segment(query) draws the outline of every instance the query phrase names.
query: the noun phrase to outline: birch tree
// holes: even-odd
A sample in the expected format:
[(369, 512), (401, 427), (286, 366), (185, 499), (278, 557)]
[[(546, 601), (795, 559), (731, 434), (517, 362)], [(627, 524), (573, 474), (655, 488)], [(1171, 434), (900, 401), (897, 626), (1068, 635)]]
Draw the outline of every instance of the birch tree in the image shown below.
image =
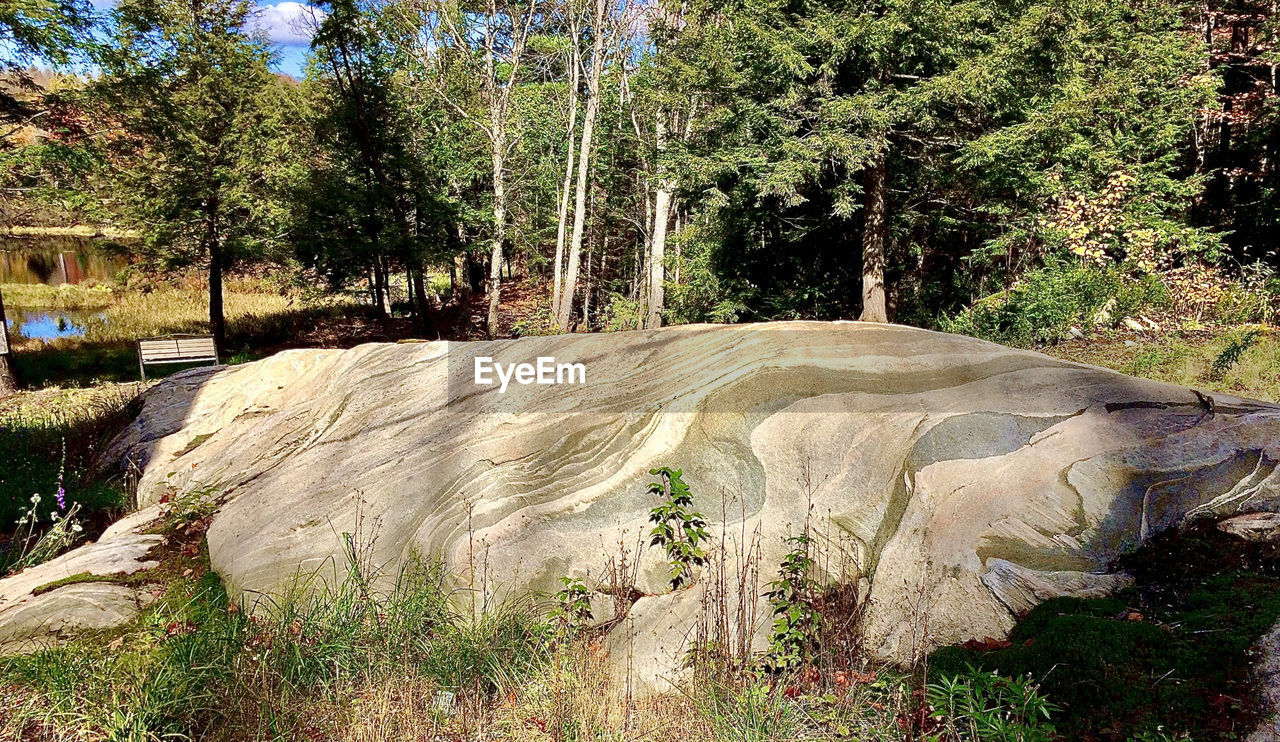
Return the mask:
[(587, 78), (587, 98), (578, 153), (577, 180), (575, 195), (572, 234), (567, 258), (568, 262), (563, 289), (556, 310), (556, 323), (563, 329), (567, 329), (570, 324), (581, 257), (586, 211), (586, 200), (591, 156), (594, 142), (594, 129), (600, 106), (601, 79), (604, 73), (605, 60), (606, 24), (608, 5), (606, 0), (594, 0), (592, 19), (593, 43), (590, 73)]
[(8, 330), (2, 294), (0, 294), (0, 398), (15, 391), (17, 387), (17, 381), (10, 348)]
[(486, 330), (490, 338), (498, 336), (501, 277), (508, 223), (508, 159), (517, 143), (511, 127), (510, 114), (513, 94), (521, 76), (530, 34), (537, 17), (538, 0), (507, 2), (488, 0), (476, 10), (452, 0), (408, 0), (399, 7), (402, 41), (418, 61), (417, 80), (431, 89), (453, 113), (482, 132), (490, 146), (492, 202), (492, 222)]
[(645, 324), (651, 330), (661, 326), (665, 299), (664, 289), (666, 256), (666, 246), (672, 198), (673, 182), (667, 174), (663, 161), (667, 136), (667, 129), (664, 112), (660, 111), (656, 117), (655, 131), (656, 147), (654, 168), (657, 172), (656, 186), (653, 200), (654, 208), (648, 262), (649, 280), (647, 314)]
[(564, 277), (563, 272), (569, 210), (574, 171), (575, 139), (580, 92), (582, 60), (580, 19), (576, 0), (566, 0), (566, 12), (570, 44), (566, 67), (568, 71), (568, 122), (566, 128), (565, 170), (560, 193), (557, 228), (557, 239), (554, 257), (552, 306), (554, 311), (560, 304)]

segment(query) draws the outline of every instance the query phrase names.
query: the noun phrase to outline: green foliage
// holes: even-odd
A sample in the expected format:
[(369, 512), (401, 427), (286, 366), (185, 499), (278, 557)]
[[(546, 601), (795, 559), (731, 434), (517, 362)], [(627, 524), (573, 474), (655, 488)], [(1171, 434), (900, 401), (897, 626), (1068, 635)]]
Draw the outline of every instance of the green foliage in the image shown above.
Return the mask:
[(235, 255), (249, 253), (276, 229), (259, 219), (265, 198), (261, 176), (266, 161), (254, 156), (261, 143), (274, 135), (263, 127), (273, 120), (260, 95), (270, 87), (269, 51), (262, 40), (251, 38), (246, 28), (251, 7), (241, 0), (209, 0), (190, 5), (167, 0), (124, 0), (112, 11), (112, 41), (103, 56), (104, 77), (100, 93), (135, 138), (129, 168), (120, 172), (124, 180), (119, 185), (131, 223), (141, 230), (144, 243), (157, 261), (170, 266), (198, 264), (209, 259), (209, 249), (226, 249), (227, 266)]
[[(1218, 236), (1187, 224), (1190, 205), (1205, 183), (1181, 166), (1198, 112), (1214, 106), (1215, 80), (1202, 72), (1203, 51), (1185, 30), (1180, 5), (1162, 0), (1143, 1), (1141, 11), (1119, 0), (1000, 2), (823, 2), (797, 6), (741, 0), (681, 4), (668, 39), (655, 30), (663, 95), (684, 95), (705, 107), (669, 160), (697, 214), (694, 238), (686, 243), (684, 279), (669, 291), (676, 318), (703, 321), (714, 316), (755, 319), (849, 317), (858, 312), (861, 267), (855, 255), (862, 236), (863, 176), (874, 153), (887, 151), (889, 284), (898, 288), (898, 315), (926, 323), (1000, 282), (1009, 283), (1067, 241), (1065, 212), (1078, 204), (1096, 204), (1114, 223), (1081, 223), (1112, 261), (1147, 254), (1216, 256)], [(1106, 186), (1116, 172), (1131, 173), (1134, 183), (1112, 203)]]
[(589, 624), (593, 617), (587, 590), (581, 578), (560, 577), (560, 581), (563, 586), (554, 596), (555, 606), (550, 617), (559, 627), (563, 634), (572, 636), (579, 633)]
[(811, 552), (811, 538), (806, 534), (789, 536), (785, 541), (790, 547), (779, 568), (778, 578), (769, 584), (769, 589), (765, 594), (772, 608), (773, 624), (768, 660), (776, 668), (794, 668), (809, 660), (818, 647), (818, 638), (821, 626), (821, 616), (814, 606), (818, 587), (812, 575), (814, 564)]
[(925, 694), (932, 710), (931, 717), (941, 728), (928, 733), (925, 739), (952, 742), (1051, 742), (1059, 738), (1049, 720), (1056, 707), (1040, 694), (1038, 686), (1027, 677), (1008, 678), (969, 667), (962, 674), (941, 678), (928, 684)]
[(1128, 739), (1131, 735), (1185, 734), (1194, 740), (1224, 738), (1234, 730), (1251, 728), (1257, 705), (1253, 697), (1251, 648), (1280, 616), (1280, 561), (1272, 545), (1248, 543), (1218, 531), (1213, 523), (1201, 523), (1178, 533), (1163, 533), (1117, 566), (1136, 575), (1139, 588), (1111, 599), (1054, 598), (1041, 604), (1020, 620), (1009, 637), (1010, 647), (990, 650), (950, 647), (936, 651), (929, 662), (932, 677), (963, 674), (970, 665), (1009, 677), (1030, 677), (1064, 712), (1055, 716), (1057, 729), (1068, 739)]
[(650, 511), (649, 521), (655, 525), (650, 534), (650, 546), (663, 546), (671, 569), (671, 588), (676, 590), (692, 581), (692, 567), (705, 565), (707, 556), (702, 544), (710, 539), (703, 514), (692, 510), (693, 501), (689, 487), (682, 481), (682, 470), (661, 467), (650, 470), (650, 474), (660, 476), (660, 480), (648, 484), (648, 493), (663, 498), (664, 502)]
[(1028, 272), (1010, 289), (982, 300), (955, 316), (941, 320), (941, 329), (1020, 347), (1051, 343), (1066, 337), (1071, 326), (1084, 330), (1097, 326), (1109, 327), (1124, 317), (1169, 303), (1168, 291), (1158, 278), (1149, 274), (1131, 275), (1121, 269), (1084, 266), (1066, 261), (1051, 261), (1044, 267)]
[(71, 60), (73, 52), (84, 43), (81, 35), (90, 27), (93, 17), (93, 6), (85, 0), (13, 0), (0, 5), (0, 43), (4, 48), (0, 53), (14, 56), (5, 63), (26, 63), (37, 57), (59, 64), (65, 64)]
[[(66, 511), (76, 506), (81, 521), (95, 521), (120, 510), (126, 503), (120, 484), (94, 470), (96, 454), (128, 420), (132, 390), (110, 387), (90, 390), (55, 390), (14, 396), (0, 402), (0, 532), (14, 533), (17, 520), (25, 518), (28, 537), (39, 538), (47, 529), (60, 523), (68, 530), (72, 524), (65, 517)], [(0, 550), (0, 572), (6, 571), (6, 563), (13, 559), (12, 549), (20, 549), (25, 541), (21, 539)], [(57, 493), (62, 490), (67, 509), (59, 509)], [(40, 502), (29, 508), (34, 495)]]
[(1228, 371), (1238, 362), (1243, 354), (1258, 343), (1262, 333), (1256, 329), (1249, 329), (1238, 334), (1230, 340), (1226, 346), (1213, 361), (1210, 371), (1211, 377), (1216, 380), (1222, 380)]
[(108, 636), (90, 636), (54, 649), (0, 659), (0, 673), (36, 693), (10, 717), (17, 724), (36, 722), (103, 738), (129, 740), (196, 737), (216, 723), (246, 724), (245, 714), (264, 714), (263, 728), (274, 723), (290, 729), (308, 729), (297, 701), (323, 689), (348, 688), (371, 676), (417, 677), (456, 692), (487, 694), (516, 685), (544, 662), (551, 646), (549, 630), (535, 618), (531, 603), (514, 601), (471, 618), (453, 610), (440, 565), (412, 558), (387, 590), (368, 592), (364, 581), (351, 579), (304, 600), (299, 592), (262, 605), (252, 618), (230, 601), (215, 574), (202, 568), (200, 577), (177, 577), (166, 593), (107, 647)]
[(227, 710), (221, 707), (222, 692), (231, 676), (240, 642), (247, 638), (248, 623), (242, 615), (226, 612), (227, 597), (216, 577), (207, 572), (203, 578), (169, 591), (146, 612), (123, 649), (112, 649), (100, 640), (84, 640), (51, 649), (0, 660), (0, 669), (13, 681), (40, 690), (40, 700), (14, 710), (14, 723), (36, 721), (97, 735), (105, 739), (144, 742), (165, 737), (186, 736)]
[(335, 288), (369, 276), (385, 295), (387, 276), (393, 269), (421, 271), (429, 261), (453, 256), (459, 249), (453, 203), (446, 197), (440, 158), (449, 144), (447, 139), (424, 131), (444, 125), (439, 109), (420, 104), (396, 67), (408, 61), (391, 41), (396, 33), (393, 14), (363, 0), (335, 0), (318, 5), (326, 13), (313, 41), (313, 55), (303, 90), (306, 100), (301, 123), (292, 133), (303, 170), (293, 184), (290, 243), (303, 264), (317, 269)]
[(717, 733), (717, 738), (742, 742), (768, 742), (772, 740), (800, 739), (807, 722), (805, 711), (789, 701), (780, 689), (761, 682), (755, 682), (739, 687), (715, 687), (697, 697), (702, 711), (711, 721)]

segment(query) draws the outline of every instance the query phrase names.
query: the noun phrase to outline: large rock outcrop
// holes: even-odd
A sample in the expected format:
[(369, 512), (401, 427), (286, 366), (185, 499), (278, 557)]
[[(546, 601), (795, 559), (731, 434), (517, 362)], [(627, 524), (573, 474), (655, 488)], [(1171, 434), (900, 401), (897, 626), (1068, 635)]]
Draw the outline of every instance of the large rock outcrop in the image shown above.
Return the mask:
[[(414, 552), (442, 555), (457, 572), (479, 562), (490, 592), (554, 591), (561, 575), (599, 576), (606, 558), (643, 535), (654, 499), (644, 491), (652, 466), (680, 467), (716, 533), (761, 533), (761, 582), (772, 580), (786, 534), (801, 529), (807, 516), (844, 556), (843, 578), (860, 581), (868, 595), (862, 627), (866, 646), (884, 657), (902, 658), (927, 646), (1007, 633), (1015, 613), (1057, 593), (1093, 594), (1125, 584), (1124, 576), (1103, 575), (1112, 559), (1159, 531), (1196, 516), (1275, 510), (1280, 496), (1280, 407), (1130, 377), (963, 337), (889, 325), (801, 322), (735, 326), (685, 326), (656, 331), (530, 338), (512, 341), (365, 345), (351, 350), (289, 351), (256, 363), (182, 377), (148, 391), (141, 416), (115, 445), (114, 453), (141, 466), (140, 502), (197, 491), (215, 493), (223, 503), (207, 535), (212, 563), (234, 594), (271, 593), (302, 574), (331, 573), (343, 550), (341, 533), (361, 533), (376, 564), (392, 565)], [(613, 645), (629, 642), (637, 671), (654, 688), (677, 665), (679, 645), (697, 619), (700, 590), (666, 591), (667, 570), (655, 548), (643, 551), (631, 620), (614, 630)], [(473, 377), (477, 356), (510, 365), (542, 356), (585, 366), (585, 384), (476, 386)]]

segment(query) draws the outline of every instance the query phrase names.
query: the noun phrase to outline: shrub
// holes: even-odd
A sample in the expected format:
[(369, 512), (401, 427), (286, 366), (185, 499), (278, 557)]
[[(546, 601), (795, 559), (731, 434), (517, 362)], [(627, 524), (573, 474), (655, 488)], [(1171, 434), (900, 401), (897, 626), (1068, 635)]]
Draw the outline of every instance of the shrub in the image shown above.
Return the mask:
[(810, 550), (811, 538), (806, 534), (787, 537), (786, 542), (790, 548), (780, 565), (778, 579), (769, 584), (770, 589), (765, 595), (769, 600), (774, 618), (772, 635), (770, 641), (769, 660), (772, 665), (779, 668), (795, 667), (806, 661), (817, 648), (821, 617), (814, 606), (817, 586), (812, 576), (814, 563)]
[(940, 325), (943, 330), (1020, 347), (1051, 343), (1066, 337), (1070, 326), (1089, 327), (1098, 324), (1109, 325), (1128, 315), (1137, 314), (1149, 307), (1166, 305), (1169, 300), (1168, 290), (1158, 277), (1150, 275), (1132, 276), (1117, 268), (1088, 267), (1059, 260), (1028, 273), (1010, 290), (983, 299), (954, 317), (942, 319)]
[(671, 568), (671, 586), (674, 591), (692, 580), (692, 567), (705, 565), (708, 556), (701, 544), (710, 539), (705, 520), (701, 513), (692, 510), (692, 496), (688, 486), (682, 481), (682, 470), (663, 467), (650, 470), (651, 474), (660, 476), (660, 480), (650, 483), (647, 491), (664, 499), (663, 503), (652, 509), (648, 520), (655, 525), (650, 534), (652, 546), (663, 546)]

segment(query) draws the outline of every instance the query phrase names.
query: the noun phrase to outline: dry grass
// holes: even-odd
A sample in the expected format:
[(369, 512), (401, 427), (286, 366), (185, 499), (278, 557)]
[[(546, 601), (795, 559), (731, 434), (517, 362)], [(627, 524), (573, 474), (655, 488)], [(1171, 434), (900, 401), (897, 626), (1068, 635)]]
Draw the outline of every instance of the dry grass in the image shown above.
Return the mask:
[(113, 304), (118, 298), (118, 291), (108, 284), (88, 284), (52, 286), (44, 284), (7, 284), (0, 287), (6, 309), (43, 309), (89, 311), (105, 309)]
[[(1044, 351), (1056, 357), (1109, 368), (1131, 375), (1163, 381), (1189, 387), (1275, 402), (1280, 401), (1280, 328), (1260, 325), (1246, 325), (1237, 327), (1213, 327), (1144, 334), (1114, 332), (1060, 344)], [(1215, 372), (1214, 364), (1233, 341), (1237, 341), (1252, 330), (1257, 334), (1251, 345), (1221, 373)]]
[[(86, 344), (109, 344), (130, 343), (140, 337), (177, 333), (208, 332), (208, 295), (202, 287), (181, 286), (145, 291), (109, 292), (98, 289), (85, 289), (72, 293), (56, 289), (46, 293), (47, 301), (37, 305), (64, 308), (96, 309), (98, 314), (88, 319), (83, 337), (60, 339), (47, 344), (55, 348), (70, 349)], [(336, 313), (355, 307), (354, 302), (341, 297), (306, 298), (296, 293), (255, 290), (244, 282), (230, 284), (223, 295), (229, 338), (277, 340), (288, 335), (288, 329), (304, 317)], [(44, 345), (38, 341), (27, 341), (18, 345), (18, 350), (35, 350)], [(18, 291), (19, 299), (15, 306), (32, 305), (20, 303), (32, 296)]]
[(111, 239), (128, 239), (137, 237), (137, 232), (130, 230), (123, 230), (109, 226), (78, 225), (70, 226), (33, 226), (13, 225), (8, 228), (7, 232), (8, 236), (38, 237), (61, 236), (94, 237), (103, 237)]

